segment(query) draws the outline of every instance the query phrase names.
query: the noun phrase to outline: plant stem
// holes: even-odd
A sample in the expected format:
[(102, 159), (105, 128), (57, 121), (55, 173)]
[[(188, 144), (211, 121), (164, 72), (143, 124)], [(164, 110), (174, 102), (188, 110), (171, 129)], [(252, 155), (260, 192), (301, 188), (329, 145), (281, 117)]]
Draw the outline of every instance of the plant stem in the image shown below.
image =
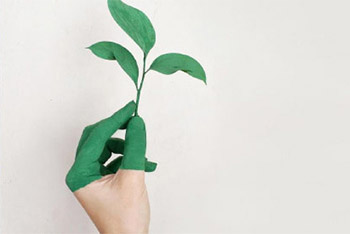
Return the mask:
[(139, 86), (137, 90), (136, 106), (135, 115), (136, 116), (138, 116), (138, 109), (140, 98), (142, 88), (145, 76), (147, 72), (146, 70), (145, 72), (146, 59), (147, 55), (145, 54), (144, 53), (143, 61), (143, 65), (142, 78)]

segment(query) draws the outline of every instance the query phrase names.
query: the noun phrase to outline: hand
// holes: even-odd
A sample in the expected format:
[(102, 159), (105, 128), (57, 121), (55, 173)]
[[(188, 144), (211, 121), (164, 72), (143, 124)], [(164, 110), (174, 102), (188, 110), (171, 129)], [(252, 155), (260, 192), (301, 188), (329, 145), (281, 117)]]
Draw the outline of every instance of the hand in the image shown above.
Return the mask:
[[(66, 182), (68, 186), (77, 198), (101, 233), (147, 233), (150, 219), (150, 213), (148, 197), (144, 179), (145, 178), (144, 171), (150, 172), (156, 170), (156, 163), (150, 162), (145, 158), (146, 142), (146, 134), (144, 122), (140, 117), (131, 117), (135, 110), (135, 103), (131, 102), (110, 117), (85, 128), (79, 143), (74, 164), (66, 176)], [(125, 141), (118, 138), (110, 138), (114, 133), (127, 124)], [(106, 166), (104, 165), (113, 153), (125, 155), (117, 158), (111, 162)]]

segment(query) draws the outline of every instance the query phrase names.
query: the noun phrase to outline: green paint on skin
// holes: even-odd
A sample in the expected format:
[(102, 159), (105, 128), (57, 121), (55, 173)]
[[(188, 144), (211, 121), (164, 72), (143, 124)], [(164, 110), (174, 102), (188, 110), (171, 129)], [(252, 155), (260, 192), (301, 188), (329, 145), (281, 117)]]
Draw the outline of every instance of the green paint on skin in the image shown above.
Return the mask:
[[(145, 157), (146, 149), (146, 131), (144, 122), (141, 117), (132, 117), (136, 107), (135, 103), (132, 101), (110, 117), (100, 121), (97, 123), (86, 127), (84, 130), (78, 145), (75, 161), (68, 173), (66, 177), (66, 183), (72, 192), (77, 190), (106, 175), (116, 173), (119, 169), (136, 170), (144, 170), (149, 173), (156, 169), (157, 164), (153, 162), (149, 162)], [(118, 138), (111, 138), (111, 136), (127, 122), (126, 137), (125, 141)], [(111, 157), (112, 153), (121, 154), (125, 155), (117, 158), (104, 167), (105, 162)]]

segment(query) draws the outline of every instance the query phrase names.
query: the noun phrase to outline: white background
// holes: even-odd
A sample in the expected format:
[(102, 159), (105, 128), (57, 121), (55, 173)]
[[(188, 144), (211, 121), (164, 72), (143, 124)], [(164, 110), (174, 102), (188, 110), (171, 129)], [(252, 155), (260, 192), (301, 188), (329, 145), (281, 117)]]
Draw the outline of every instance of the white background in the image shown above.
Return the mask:
[[(149, 63), (161, 53), (178, 52), (189, 54), (199, 60), (207, 72), (208, 86), (182, 73), (166, 76), (153, 72), (149, 73), (143, 89), (140, 111), (146, 122), (148, 133), (147, 157), (159, 163), (157, 171), (147, 176), (152, 212), (151, 233), (350, 233), (350, 106), (350, 63), (349, 1), (302, 0), (215, 0), (130, 0), (126, 2), (144, 11), (152, 21), (157, 33), (157, 42), (149, 57)], [(101, 60), (84, 48), (98, 41), (111, 40), (125, 45), (141, 61), (141, 51), (115, 23), (109, 13), (105, 0), (1, 0), (0, 12), (1, 140), (1, 233), (97, 233), (95, 228), (64, 183), (65, 174), (73, 162), (76, 146), (83, 128), (111, 114), (135, 97), (134, 85), (115, 62)]]

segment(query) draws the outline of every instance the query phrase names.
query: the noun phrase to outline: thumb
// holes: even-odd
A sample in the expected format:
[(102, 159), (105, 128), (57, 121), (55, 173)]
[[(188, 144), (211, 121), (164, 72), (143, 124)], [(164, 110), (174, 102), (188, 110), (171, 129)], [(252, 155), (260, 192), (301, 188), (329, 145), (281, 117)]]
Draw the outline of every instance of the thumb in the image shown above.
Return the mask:
[(146, 158), (145, 160), (146, 144), (146, 131), (144, 122), (142, 118), (138, 116), (134, 116), (129, 122), (126, 131), (124, 150), (124, 156), (121, 164), (120, 169), (131, 170), (145, 170)]

